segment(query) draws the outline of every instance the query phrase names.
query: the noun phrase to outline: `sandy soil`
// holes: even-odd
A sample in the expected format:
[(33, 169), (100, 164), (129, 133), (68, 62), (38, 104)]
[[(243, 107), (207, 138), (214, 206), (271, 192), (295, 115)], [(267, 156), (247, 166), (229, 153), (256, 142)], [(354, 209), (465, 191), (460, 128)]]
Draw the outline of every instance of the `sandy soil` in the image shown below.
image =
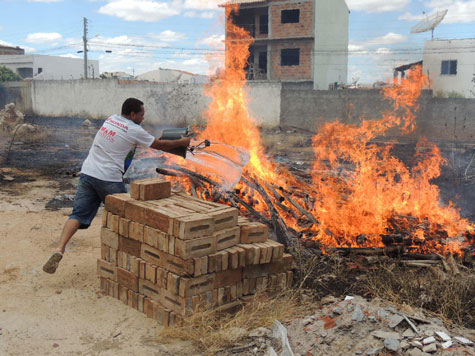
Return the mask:
[(100, 254), (100, 242), (99, 237), (100, 219), (96, 218), (90, 229), (78, 232), (73, 238), (56, 274), (48, 275), (42, 271), (42, 266), (53, 250), (70, 209), (48, 211), (44, 209), (45, 204), (56, 195), (74, 194), (74, 190), (59, 190), (58, 182), (40, 179), (33, 182), (17, 183), (0, 181), (0, 355), (109, 355), (196, 355), (190, 345), (182, 343), (162, 345), (155, 340), (161, 329), (158, 324), (144, 315), (124, 305), (120, 301), (101, 295), (96, 274), (96, 261)]

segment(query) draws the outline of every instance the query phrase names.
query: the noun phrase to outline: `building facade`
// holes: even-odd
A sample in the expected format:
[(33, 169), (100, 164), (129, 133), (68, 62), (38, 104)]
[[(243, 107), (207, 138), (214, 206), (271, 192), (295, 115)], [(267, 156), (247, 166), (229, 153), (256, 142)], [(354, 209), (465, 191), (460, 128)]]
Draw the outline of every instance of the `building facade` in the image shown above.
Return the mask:
[[(0, 66), (4, 66), (19, 74), (23, 79), (46, 80), (59, 80), (80, 79), (84, 77), (84, 63), (83, 59), (63, 57), (31, 54), (25, 55), (0, 55)], [(96, 60), (88, 60), (88, 78), (99, 78), (99, 62)]]
[(239, 13), (232, 15), (232, 21), (237, 25), (247, 30), (254, 39), (254, 43), (250, 47), (249, 65), (246, 69), (248, 80), (308, 81), (312, 81), (314, 89), (325, 90), (335, 83), (347, 83), (348, 51), (349, 10), (344, 0), (232, 0), (223, 6), (239, 4)]
[(25, 53), (24, 49), (21, 48), (17, 46), (18, 47), (14, 47), (4, 46), (0, 45), (0, 55), (22, 55)]
[(446, 95), (459, 95), (467, 98), (471, 98), (475, 97), (475, 54), (474, 50), (475, 46), (475, 39), (457, 39), (455, 40), (430, 40), (426, 41), (424, 46), (423, 67), (423, 72), (429, 77), (430, 83), (430, 88), (434, 90), (434, 93), (440, 93)]

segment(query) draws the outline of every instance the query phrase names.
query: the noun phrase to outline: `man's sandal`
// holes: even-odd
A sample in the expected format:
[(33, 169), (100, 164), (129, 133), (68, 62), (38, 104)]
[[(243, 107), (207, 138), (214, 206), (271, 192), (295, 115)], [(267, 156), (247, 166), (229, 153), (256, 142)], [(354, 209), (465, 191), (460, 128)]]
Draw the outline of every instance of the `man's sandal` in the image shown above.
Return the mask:
[(49, 259), (45, 264), (43, 267), (43, 271), (47, 273), (51, 274), (55, 273), (56, 270), (59, 264), (59, 263), (63, 257), (63, 254), (60, 252), (54, 252)]

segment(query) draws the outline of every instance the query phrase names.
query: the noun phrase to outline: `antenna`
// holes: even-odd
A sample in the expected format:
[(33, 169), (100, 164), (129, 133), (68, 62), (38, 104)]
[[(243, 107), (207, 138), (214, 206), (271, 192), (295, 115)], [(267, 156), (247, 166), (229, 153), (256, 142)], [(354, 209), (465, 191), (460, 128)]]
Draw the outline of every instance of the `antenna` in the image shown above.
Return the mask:
[(423, 20), (411, 28), (411, 33), (420, 33), (428, 31), (432, 31), (432, 40), (435, 27), (443, 20), (446, 15), (448, 11), (447, 9), (442, 11), (437, 11), (433, 14), (425, 16), (427, 18)]

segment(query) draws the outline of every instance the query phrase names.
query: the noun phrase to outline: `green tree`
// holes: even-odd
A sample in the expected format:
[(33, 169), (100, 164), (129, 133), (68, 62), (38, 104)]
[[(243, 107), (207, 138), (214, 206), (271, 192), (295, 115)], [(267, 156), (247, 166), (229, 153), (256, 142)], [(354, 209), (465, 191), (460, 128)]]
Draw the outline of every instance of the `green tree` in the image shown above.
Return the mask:
[(8, 68), (4, 66), (0, 66), (0, 82), (15, 81), (20, 81), (22, 80), (21, 76), (14, 72)]

